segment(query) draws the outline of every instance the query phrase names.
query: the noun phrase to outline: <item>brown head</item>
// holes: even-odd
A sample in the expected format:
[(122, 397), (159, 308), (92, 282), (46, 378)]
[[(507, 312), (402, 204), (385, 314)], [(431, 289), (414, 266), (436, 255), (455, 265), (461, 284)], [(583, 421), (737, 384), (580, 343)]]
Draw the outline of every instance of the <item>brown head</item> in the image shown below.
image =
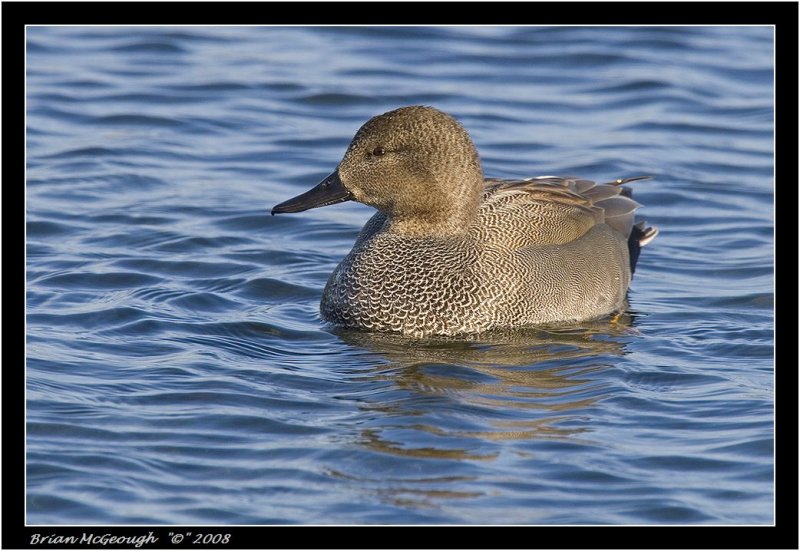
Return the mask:
[(348, 148), (336, 171), (309, 192), (274, 207), (272, 213), (295, 212), (351, 199), (375, 207), (388, 216), (392, 231), (409, 235), (447, 235), (465, 232), (476, 213), (483, 185), (483, 176), (477, 151), (466, 130), (452, 117), (434, 108), (421, 106), (411, 106), (397, 109), (372, 118), (359, 129)]

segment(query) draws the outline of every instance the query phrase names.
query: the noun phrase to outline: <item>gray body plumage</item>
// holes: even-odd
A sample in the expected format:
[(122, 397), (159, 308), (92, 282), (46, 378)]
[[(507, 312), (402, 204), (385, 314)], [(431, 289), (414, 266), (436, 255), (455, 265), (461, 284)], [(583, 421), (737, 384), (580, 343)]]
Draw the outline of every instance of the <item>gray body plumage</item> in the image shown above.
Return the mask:
[[(332, 273), (323, 293), (320, 310), (324, 319), (339, 325), (422, 336), (432, 334), (450, 335), (600, 317), (621, 309), (632, 276), (626, 235), (605, 223), (603, 206), (594, 207), (590, 196), (576, 194), (574, 180), (549, 178), (529, 181), (488, 181), (476, 220), (465, 235), (440, 238), (397, 236), (386, 227), (386, 216), (379, 212), (365, 225), (352, 250)], [(607, 188), (633, 211), (635, 202), (618, 194), (621, 188), (606, 185), (593, 188)]]
[[(621, 180), (606, 185), (573, 178), (542, 177), (525, 180), (484, 180), (474, 147), (465, 132), (452, 118), (431, 108), (409, 106), (372, 119), (357, 133), (336, 174), (349, 197), (381, 209), (366, 223), (353, 248), (333, 272), (323, 292), (320, 309), (324, 320), (338, 325), (376, 331), (397, 332), (414, 336), (452, 335), (601, 317), (622, 310), (640, 247), (654, 238), (658, 230), (634, 224), (633, 212), (638, 206)], [(386, 172), (388, 149), (397, 157)], [(440, 135), (431, 135), (431, 125)]]

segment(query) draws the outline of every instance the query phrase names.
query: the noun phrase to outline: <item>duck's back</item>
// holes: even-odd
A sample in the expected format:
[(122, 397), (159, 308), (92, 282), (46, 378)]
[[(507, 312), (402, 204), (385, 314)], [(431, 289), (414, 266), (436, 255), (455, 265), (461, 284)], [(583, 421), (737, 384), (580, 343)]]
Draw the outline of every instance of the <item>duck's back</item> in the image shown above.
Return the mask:
[(546, 177), (527, 180), (487, 180), (478, 214), (466, 235), (455, 237), (407, 237), (390, 232), (384, 215), (377, 213), (365, 226), (354, 247), (331, 276), (323, 295), (321, 310), (324, 318), (334, 323), (380, 331), (397, 331), (413, 335), (470, 333), (503, 327), (517, 327), (550, 322), (590, 319), (611, 313), (622, 308), (632, 272), (630, 236), (639, 237), (632, 216), (637, 204), (618, 184), (602, 184), (576, 179)]
[(640, 205), (630, 198), (630, 190), (619, 185), (634, 179), (600, 185), (588, 180), (547, 176), (522, 180), (507, 180), (487, 179), (480, 210), (481, 223), (475, 227), (481, 239), (488, 239), (504, 247), (524, 248), (529, 246), (561, 245), (577, 240), (596, 225), (606, 223), (626, 238), (630, 236), (633, 225), (634, 211)]

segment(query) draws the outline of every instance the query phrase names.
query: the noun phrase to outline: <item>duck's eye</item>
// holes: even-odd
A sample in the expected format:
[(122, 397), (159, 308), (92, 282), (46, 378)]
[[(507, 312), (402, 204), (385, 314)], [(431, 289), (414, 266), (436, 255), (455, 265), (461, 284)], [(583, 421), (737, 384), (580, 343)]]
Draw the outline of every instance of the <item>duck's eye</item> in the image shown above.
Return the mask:
[(377, 156), (381, 156), (385, 154), (385, 150), (383, 147), (379, 146), (372, 151), (372, 152), (373, 155)]

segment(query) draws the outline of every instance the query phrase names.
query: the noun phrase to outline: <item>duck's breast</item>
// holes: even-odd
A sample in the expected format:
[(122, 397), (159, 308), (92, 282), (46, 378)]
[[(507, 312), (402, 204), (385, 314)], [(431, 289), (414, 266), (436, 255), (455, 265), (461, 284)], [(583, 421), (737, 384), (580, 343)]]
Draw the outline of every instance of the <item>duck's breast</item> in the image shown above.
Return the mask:
[(461, 239), (436, 239), (410, 238), (378, 231), (357, 241), (356, 245), (331, 275), (323, 293), (321, 311), (323, 318), (331, 323), (380, 331), (396, 331), (409, 334), (434, 333), (448, 334), (481, 330), (473, 325), (471, 313), (480, 299), (480, 281), (470, 275), (477, 260), (477, 251)]

